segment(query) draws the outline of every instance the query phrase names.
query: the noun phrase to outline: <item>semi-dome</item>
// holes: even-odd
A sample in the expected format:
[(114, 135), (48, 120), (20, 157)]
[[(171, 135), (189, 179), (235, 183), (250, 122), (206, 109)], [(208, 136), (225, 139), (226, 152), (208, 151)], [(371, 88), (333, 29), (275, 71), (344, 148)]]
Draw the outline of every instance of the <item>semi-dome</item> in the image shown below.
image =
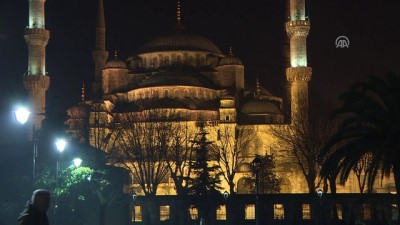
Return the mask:
[(125, 62), (125, 61), (119, 59), (117, 55), (117, 53), (116, 51), (113, 59), (106, 60), (108, 61), (105, 64), (104, 69), (126, 69), (128, 68), (126, 63)]
[(242, 113), (247, 114), (269, 114), (278, 115), (282, 114), (282, 113), (279, 107), (278, 103), (271, 100), (261, 99), (252, 99), (242, 105), (241, 110)]
[(202, 36), (194, 34), (187, 33), (183, 31), (177, 32), (177, 31), (173, 33), (161, 36), (153, 39), (149, 41), (139, 48), (139, 53), (147, 53), (165, 51), (197, 51), (208, 52), (220, 55), (222, 54), (218, 47), (214, 43), (208, 39)]

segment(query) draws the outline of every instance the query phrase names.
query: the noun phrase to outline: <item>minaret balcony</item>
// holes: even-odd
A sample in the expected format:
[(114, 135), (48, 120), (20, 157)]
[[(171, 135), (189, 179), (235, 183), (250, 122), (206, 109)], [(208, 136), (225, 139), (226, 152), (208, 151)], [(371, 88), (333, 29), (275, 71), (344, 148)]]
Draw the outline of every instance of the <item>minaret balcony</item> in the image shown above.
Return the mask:
[(309, 81), (311, 80), (312, 72), (312, 68), (308, 67), (288, 67), (290, 68), (286, 68), (286, 72), (287, 80), (290, 82)]
[(287, 32), (290, 37), (297, 36), (307, 36), (309, 32), (310, 28), (310, 21), (308, 20), (293, 20), (295, 21), (290, 21), (286, 22), (285, 26)]
[(41, 45), (45, 45), (47, 44), (50, 37), (50, 33), (49, 30), (38, 28), (26, 28), (24, 33), (25, 39), (26, 40), (28, 44)]

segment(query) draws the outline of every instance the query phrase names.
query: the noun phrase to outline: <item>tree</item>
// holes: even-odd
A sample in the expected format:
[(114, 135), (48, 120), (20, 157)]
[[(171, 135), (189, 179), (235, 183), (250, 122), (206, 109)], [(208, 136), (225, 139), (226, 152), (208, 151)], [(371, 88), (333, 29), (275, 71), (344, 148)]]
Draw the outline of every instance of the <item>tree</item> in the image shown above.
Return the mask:
[(195, 152), (194, 143), (192, 140), (196, 139), (197, 134), (194, 133), (192, 129), (189, 128), (188, 122), (176, 122), (173, 126), (171, 132), (171, 139), (170, 146), (168, 150), (166, 160), (169, 170), (170, 175), (174, 182), (177, 194), (182, 196), (186, 195), (190, 193), (193, 186), (188, 181), (192, 174), (193, 174), (191, 165), (195, 158)]
[(118, 119), (122, 124), (119, 130), (116, 149), (113, 154), (114, 163), (121, 165), (130, 171), (135, 182), (137, 182), (146, 196), (155, 196), (159, 185), (168, 173), (167, 154), (172, 135), (171, 136), (172, 123), (165, 110), (151, 110), (138, 113), (128, 113), (120, 116)]
[[(353, 172), (354, 172), (357, 178), (360, 193), (364, 193), (366, 183), (368, 175), (368, 174), (372, 172), (371, 169), (371, 162), (372, 158), (371, 154), (364, 154), (353, 168)], [(367, 191), (368, 193), (372, 193), (373, 183), (368, 182), (367, 187)]]
[(389, 73), (383, 78), (372, 76), (366, 81), (353, 84), (351, 88), (341, 96), (342, 103), (341, 107), (334, 111), (334, 118), (341, 116), (342, 118), (339, 128), (322, 149), (321, 156), (323, 160), (321, 173), (324, 177), (332, 171), (332, 165), (337, 165), (335, 169), (340, 171), (339, 177), (342, 182), (345, 182), (349, 174), (362, 158), (369, 154), (371, 157), (370, 167), (372, 172), (368, 173), (367, 178), (369, 183), (373, 183), (378, 171), (383, 175), (389, 175), (392, 171), (396, 186), (398, 204), (400, 204), (400, 116), (400, 76), (397, 74)]
[[(271, 129), (273, 135), (278, 138), (284, 146), (289, 149), (291, 155), (294, 159), (297, 166), (303, 174), (308, 186), (309, 193), (314, 193), (320, 184), (317, 180), (320, 169), (320, 162), (319, 153), (321, 148), (333, 132), (335, 125), (333, 121), (332, 122), (328, 121), (328, 105), (323, 104), (321, 100), (313, 100), (311, 110), (306, 109), (298, 110), (299, 116), (296, 117), (297, 119), (292, 120), (290, 125), (282, 125)], [(336, 177), (330, 177), (332, 181), (330, 185), (334, 185)]]
[(193, 140), (195, 151), (196, 149), (195, 156), (196, 156), (195, 161), (191, 163), (191, 168), (193, 171), (194, 177), (189, 178), (188, 182), (193, 186), (190, 194), (203, 195), (209, 195), (216, 194), (219, 189), (221, 189), (219, 185), (221, 181), (219, 177), (221, 175), (219, 171), (219, 166), (214, 164), (210, 158), (211, 154), (210, 149), (214, 147), (210, 145), (213, 143), (207, 140), (207, 135), (208, 133), (205, 129), (205, 122), (201, 120), (198, 124), (199, 128), (198, 137), (197, 139)]
[[(280, 192), (280, 182), (275, 172), (274, 173), (275, 165), (275, 156), (271, 155), (266, 154), (266, 155), (260, 157), (261, 161), (261, 163), (259, 173), (259, 177), (258, 190), (260, 194), (275, 194)], [(249, 178), (245, 180), (245, 185), (249, 187), (249, 189), (253, 191), (255, 194), (256, 185), (255, 174), (253, 171), (253, 177)]]
[[(97, 224), (104, 225), (107, 214), (106, 208), (111, 205), (115, 207), (122, 202), (126, 202), (130, 199), (122, 192), (123, 181), (127, 172), (119, 168), (105, 165), (105, 155), (101, 150), (92, 148), (88, 146), (76, 145), (76, 143), (68, 143), (72, 146), (65, 154), (60, 162), (60, 170), (57, 176), (55, 168), (50, 167), (50, 162), (43, 162), (39, 164), (37, 172), (36, 187), (45, 188), (52, 191), (54, 195), (54, 200), (58, 207), (56, 208), (57, 224)], [(80, 156), (83, 160), (81, 167), (69, 164), (75, 156)], [(97, 206), (99, 211), (94, 210)]]
[(230, 189), (230, 195), (235, 194), (235, 185), (234, 180), (239, 167), (243, 164), (244, 160), (243, 154), (249, 144), (254, 138), (254, 133), (249, 130), (242, 128), (240, 129), (229, 124), (222, 124), (218, 132), (218, 148), (214, 148), (214, 153), (218, 159), (219, 171), (223, 178), (228, 184)]

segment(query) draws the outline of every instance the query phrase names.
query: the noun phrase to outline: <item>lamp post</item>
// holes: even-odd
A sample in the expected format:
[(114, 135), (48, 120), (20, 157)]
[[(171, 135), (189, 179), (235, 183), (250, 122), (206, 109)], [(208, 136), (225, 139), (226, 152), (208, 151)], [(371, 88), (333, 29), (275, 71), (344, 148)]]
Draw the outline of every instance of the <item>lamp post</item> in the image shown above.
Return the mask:
[[(37, 146), (38, 136), (35, 127), (34, 123), (33, 122), (32, 129), (32, 141), (33, 145), (32, 160), (32, 189), (34, 189), (35, 179), (36, 164), (37, 152), (38, 147)], [(22, 125), (23, 125), (27, 122), (28, 122), (31, 112), (27, 109), (23, 107), (21, 107), (14, 111), (16, 121)]]
[(57, 161), (56, 173), (57, 181), (58, 181), (59, 174), (60, 170), (60, 163), (62, 152), (64, 151), (67, 144), (67, 142), (63, 139), (58, 139), (55, 144), (57, 149), (59, 152), (60, 153)]
[[(58, 151), (59, 151), (59, 155), (57, 160), (56, 171), (56, 188), (58, 188), (59, 184), (59, 179), (60, 167), (62, 152), (64, 151), (67, 144), (67, 142), (63, 139), (58, 139), (55, 144)], [(55, 224), (57, 224), (57, 217), (58, 199), (56, 195), (55, 197), (55, 201), (54, 214)]]
[(259, 211), (258, 213), (259, 207), (259, 172), (262, 162), (259, 155), (257, 153), (255, 157), (251, 163), (252, 166), (256, 176), (256, 182), (255, 189), (256, 193), (255, 208), (255, 224), (258, 225), (259, 225)]
[(136, 194), (132, 194), (133, 206), (133, 211), (132, 209), (133, 217), (133, 221), (134, 223), (136, 218), (135, 204), (137, 197), (137, 195)]
[(323, 223), (323, 212), (324, 214), (323, 209), (322, 199), (323, 195), (323, 191), (322, 189), (318, 189), (317, 192), (317, 194), (319, 198), (319, 206), (320, 216), (319, 223), (317, 223), (322, 225)]

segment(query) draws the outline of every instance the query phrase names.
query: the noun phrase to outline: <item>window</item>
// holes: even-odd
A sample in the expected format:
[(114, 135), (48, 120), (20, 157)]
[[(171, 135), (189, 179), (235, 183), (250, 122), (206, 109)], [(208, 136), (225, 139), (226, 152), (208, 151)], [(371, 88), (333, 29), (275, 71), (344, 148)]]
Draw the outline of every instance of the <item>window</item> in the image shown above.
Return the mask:
[(191, 205), (189, 208), (189, 210), (190, 216), (192, 220), (196, 220), (198, 217), (198, 208), (194, 207), (196, 206)]
[(254, 220), (255, 218), (255, 205), (253, 204), (248, 204), (246, 205), (245, 206), (245, 220)]
[(216, 214), (216, 219), (219, 220), (226, 220), (226, 206), (224, 205), (220, 205), (217, 207)]
[(393, 221), (397, 221), (398, 219), (398, 209), (397, 204), (392, 204), (392, 219)]
[(338, 216), (338, 219), (341, 220), (343, 219), (342, 208), (342, 206), (340, 204), (336, 204), (336, 208)]
[(225, 118), (226, 121), (229, 121), (230, 120), (230, 116), (228, 114)]
[(282, 204), (274, 204), (274, 219), (276, 220), (280, 220), (284, 219), (284, 205)]
[(371, 205), (369, 204), (364, 204), (362, 205), (363, 215), (363, 220), (367, 221), (370, 220), (371, 220)]
[(167, 98), (169, 97), (169, 93), (168, 90), (164, 90), (164, 97)]
[(135, 205), (134, 208), (134, 210), (132, 210), (132, 222), (142, 222), (142, 209), (140, 205)]
[(160, 221), (164, 221), (169, 219), (170, 213), (170, 209), (169, 205), (164, 205), (166, 206), (160, 206)]
[(302, 216), (303, 220), (310, 220), (311, 218), (311, 205), (309, 204), (302, 204)]

